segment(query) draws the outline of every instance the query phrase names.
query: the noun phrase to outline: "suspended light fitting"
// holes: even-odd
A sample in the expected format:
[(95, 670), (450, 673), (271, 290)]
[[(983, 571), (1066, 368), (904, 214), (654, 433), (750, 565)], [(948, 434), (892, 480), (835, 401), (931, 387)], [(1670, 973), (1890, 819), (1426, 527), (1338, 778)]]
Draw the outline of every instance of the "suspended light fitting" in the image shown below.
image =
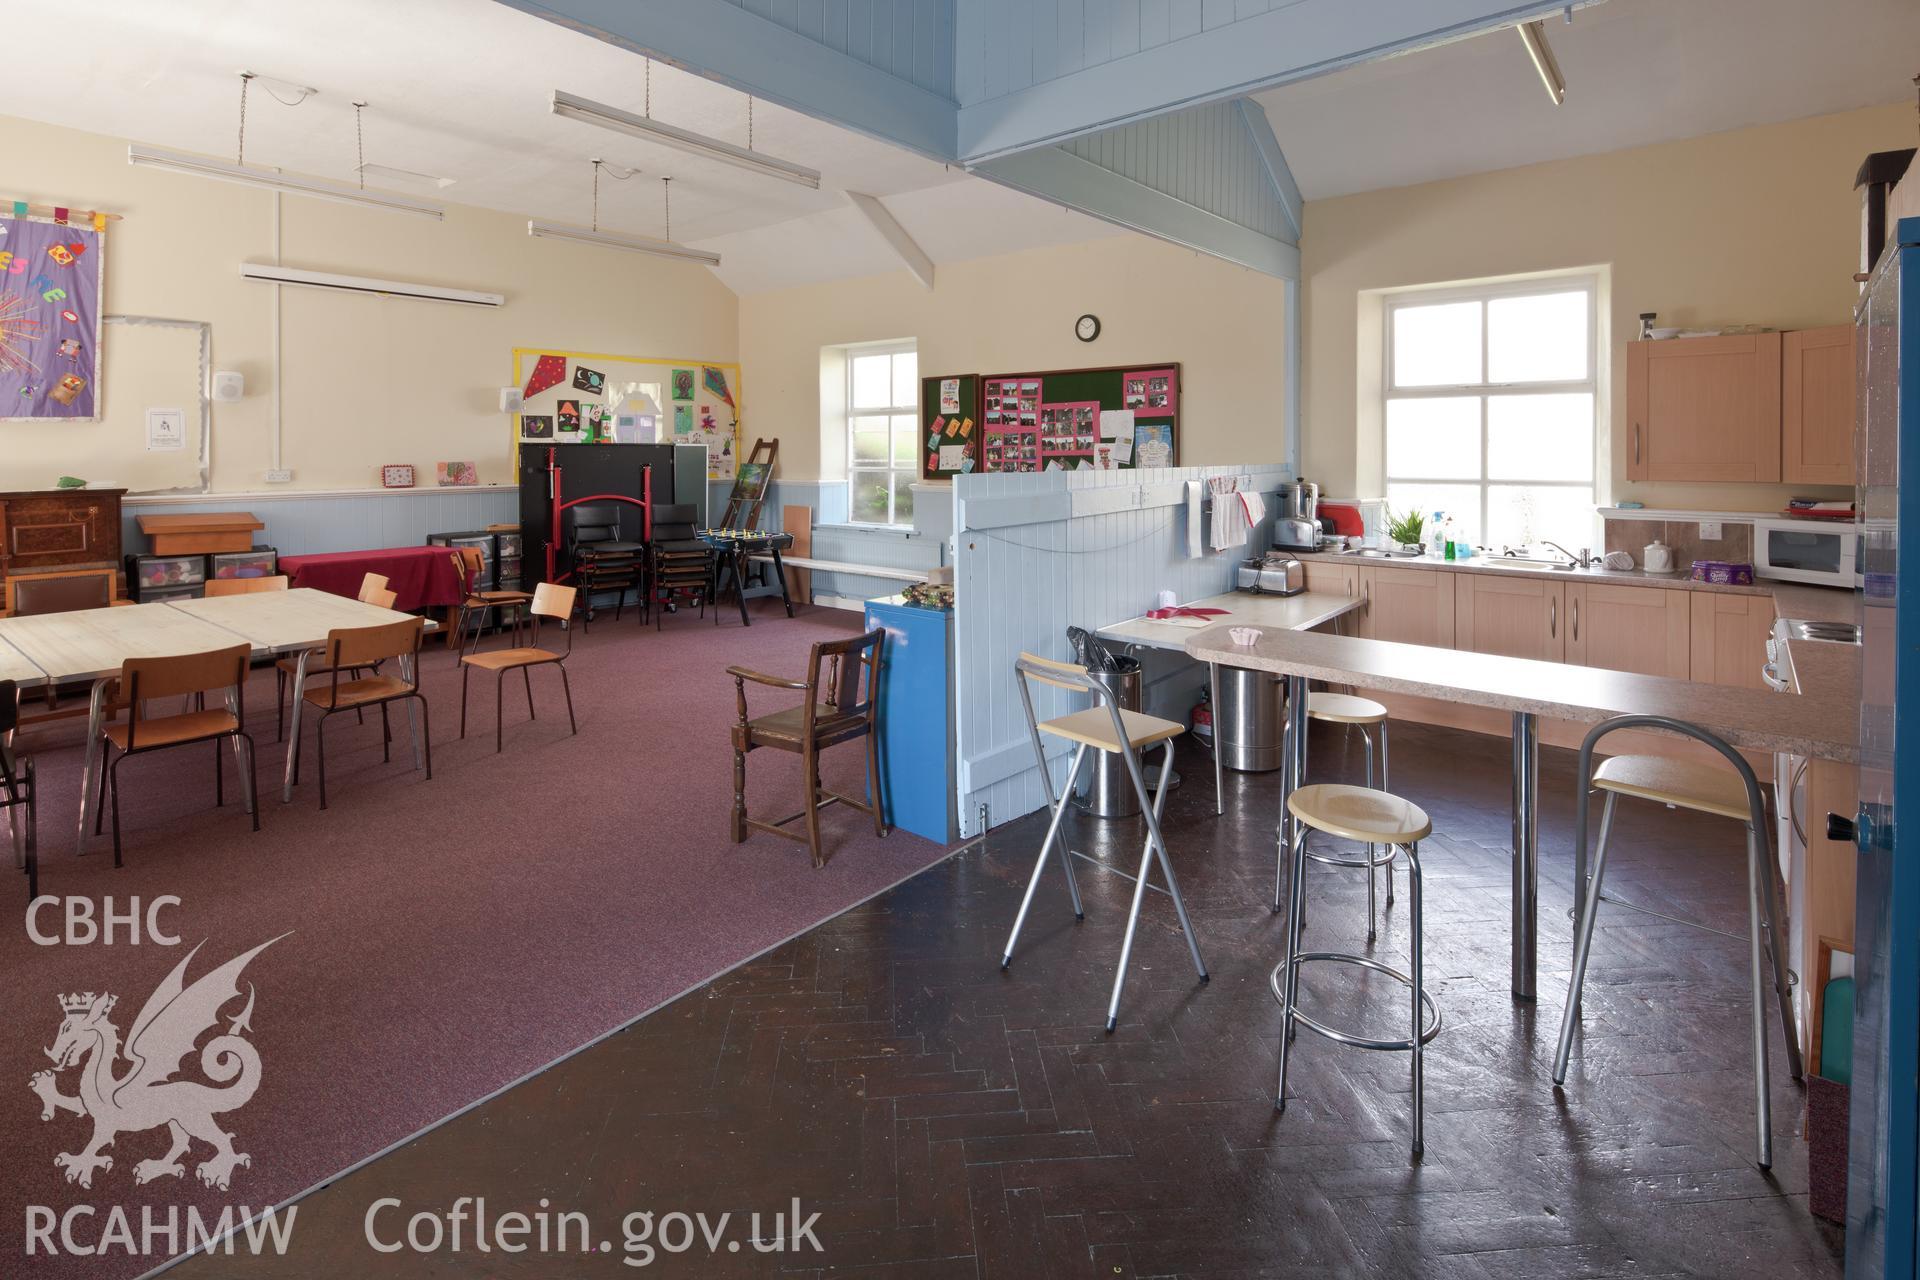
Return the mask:
[[(357, 188), (320, 179), (283, 174), (245, 166), (244, 153), (247, 89), (255, 74), (242, 71), (238, 138), (235, 163), (228, 163), (201, 156), (130, 144), (128, 156), (131, 165), (193, 175), (281, 192), (442, 220), (443, 206), (396, 193), (365, 189), (363, 176), (367, 169), (361, 153), (360, 184)], [(355, 102), (357, 141), (360, 136), (359, 121), (365, 102)], [(317, 91), (305, 90), (292, 105), (297, 105)]]
[[(663, 258), (700, 263), (712, 267), (717, 267), (722, 263), (719, 255), (671, 243), (670, 177), (662, 177), (665, 239), (657, 239), (601, 231), (597, 224), (598, 181), (602, 168), (614, 169), (599, 158), (591, 161), (594, 169), (592, 226), (585, 228), (538, 219), (528, 221), (529, 236), (563, 240), (642, 253)], [(610, 176), (622, 181), (635, 176), (639, 170), (629, 170), (624, 173), (610, 172)]]
[(1562, 105), (1566, 92), (1566, 84), (1556, 58), (1547, 40), (1544, 20), (1521, 23), (1516, 29), (1554, 105)]
[(758, 174), (818, 190), (822, 177), (818, 171), (752, 150), (750, 133), (747, 148), (654, 120), (649, 114), (639, 115), (555, 89), (550, 106), (553, 114), (676, 148), (687, 153), (727, 163)]

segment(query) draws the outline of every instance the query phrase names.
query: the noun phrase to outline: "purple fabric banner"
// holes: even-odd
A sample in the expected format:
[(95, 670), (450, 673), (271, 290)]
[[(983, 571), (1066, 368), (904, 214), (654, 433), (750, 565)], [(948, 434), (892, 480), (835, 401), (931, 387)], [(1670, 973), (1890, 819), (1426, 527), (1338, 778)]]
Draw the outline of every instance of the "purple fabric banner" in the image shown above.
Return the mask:
[(96, 419), (100, 360), (102, 235), (90, 228), (17, 218), (0, 218), (0, 420)]

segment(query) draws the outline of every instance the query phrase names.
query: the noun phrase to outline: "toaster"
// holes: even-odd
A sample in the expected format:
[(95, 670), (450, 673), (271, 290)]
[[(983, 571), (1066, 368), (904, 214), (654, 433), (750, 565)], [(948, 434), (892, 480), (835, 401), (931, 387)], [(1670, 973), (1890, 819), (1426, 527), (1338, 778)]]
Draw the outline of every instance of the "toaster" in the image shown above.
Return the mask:
[(1253, 558), (1242, 563), (1237, 570), (1237, 586), (1239, 590), (1260, 594), (1287, 596), (1298, 594), (1305, 590), (1304, 568), (1298, 559), (1276, 557), (1272, 558)]

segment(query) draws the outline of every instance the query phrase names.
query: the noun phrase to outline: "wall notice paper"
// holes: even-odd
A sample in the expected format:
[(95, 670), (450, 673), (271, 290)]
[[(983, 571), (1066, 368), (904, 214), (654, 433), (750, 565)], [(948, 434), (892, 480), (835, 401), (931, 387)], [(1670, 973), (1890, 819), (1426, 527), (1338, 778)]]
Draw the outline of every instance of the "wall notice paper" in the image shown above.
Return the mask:
[(1141, 468), (1163, 468), (1171, 465), (1172, 451), (1172, 424), (1137, 424), (1135, 438), (1136, 465)]
[(941, 445), (938, 450), (938, 458), (937, 469), (944, 471), (957, 471), (961, 469), (968, 450), (966, 445)]
[(186, 417), (184, 409), (147, 409), (146, 415), (147, 447), (148, 451), (177, 451), (185, 448), (186, 430)]
[(1131, 410), (1101, 410), (1099, 417), (1099, 435), (1104, 440), (1115, 440), (1124, 439), (1128, 441), (1130, 455), (1131, 445), (1135, 424), (1135, 413)]
[(959, 396), (959, 378), (946, 378), (940, 382), (940, 414), (956, 414), (960, 411)]

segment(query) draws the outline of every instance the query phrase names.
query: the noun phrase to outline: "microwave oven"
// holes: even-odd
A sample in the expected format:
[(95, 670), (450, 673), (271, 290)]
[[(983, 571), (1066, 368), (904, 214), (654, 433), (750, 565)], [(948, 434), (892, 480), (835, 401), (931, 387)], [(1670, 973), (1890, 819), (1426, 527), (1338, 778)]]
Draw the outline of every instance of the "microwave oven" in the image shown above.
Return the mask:
[(1860, 585), (1859, 562), (1860, 531), (1852, 521), (1779, 520), (1757, 520), (1753, 527), (1753, 559), (1755, 574), (1760, 578), (1851, 588)]

